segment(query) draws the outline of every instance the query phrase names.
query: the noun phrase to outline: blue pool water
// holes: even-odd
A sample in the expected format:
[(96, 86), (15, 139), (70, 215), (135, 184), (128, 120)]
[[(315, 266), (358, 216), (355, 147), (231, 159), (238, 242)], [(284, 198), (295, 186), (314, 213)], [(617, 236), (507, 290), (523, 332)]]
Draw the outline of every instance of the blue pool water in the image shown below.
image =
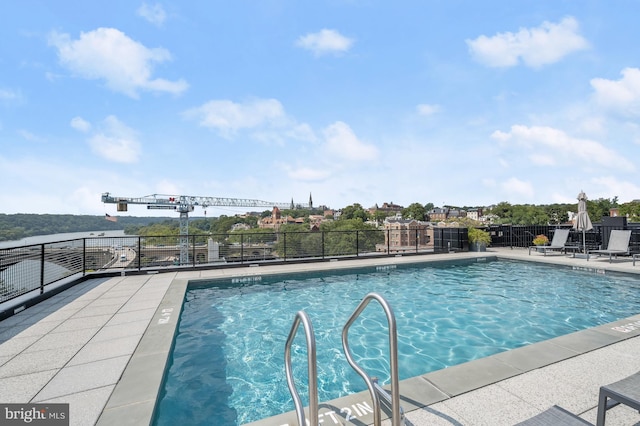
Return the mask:
[[(492, 261), (424, 266), (404, 266), (320, 274), (292, 275), (262, 278), (258, 281), (241, 282), (217, 281), (188, 289), (164, 388), (156, 412), (155, 425), (206, 425), (216, 418), (216, 424), (235, 425), (247, 423), (294, 409), (284, 373), (284, 350), (286, 339), (297, 311), (304, 310), (312, 319), (317, 342), (319, 397), (322, 402), (366, 389), (362, 379), (350, 369), (342, 352), (341, 333), (345, 322), (365, 295), (371, 292), (380, 293), (391, 305), (397, 319), (400, 377), (404, 379), (634, 315), (640, 312), (640, 281), (634, 277), (579, 271), (523, 262)], [(350, 330), (349, 341), (356, 360), (371, 374), (388, 383), (388, 340), (386, 316), (376, 302), (369, 305)], [(296, 383), (306, 406), (306, 345), (301, 328), (292, 349), (292, 362)]]

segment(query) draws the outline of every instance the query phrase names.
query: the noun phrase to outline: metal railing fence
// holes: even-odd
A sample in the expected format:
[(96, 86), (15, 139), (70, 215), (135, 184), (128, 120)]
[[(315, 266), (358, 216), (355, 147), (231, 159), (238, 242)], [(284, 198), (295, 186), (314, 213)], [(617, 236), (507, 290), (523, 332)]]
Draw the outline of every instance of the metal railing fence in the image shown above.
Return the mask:
[[(406, 254), (417, 254), (435, 250), (424, 243), (398, 247), (389, 242), (397, 230), (352, 230), (345, 231), (287, 232), (247, 232), (181, 236), (177, 235), (150, 236), (94, 237), (6, 248), (0, 248), (0, 304), (31, 292), (44, 293), (46, 287), (65, 278), (76, 276), (83, 277), (89, 274), (110, 274), (190, 268), (211, 268), (265, 262), (282, 262), (324, 260), (334, 258), (344, 258)], [(426, 227), (404, 230), (402, 235), (412, 241), (419, 241)], [(181, 247), (186, 243), (188, 251), (187, 259), (181, 258)]]
[[(186, 237), (177, 235), (155, 236), (92, 237), (0, 249), (0, 304), (31, 292), (43, 294), (47, 286), (69, 277), (84, 277), (90, 274), (120, 274), (190, 268), (208, 268), (238, 266), (257, 263), (316, 261), (345, 258), (406, 255), (469, 250), (467, 228), (418, 227), (409, 229), (290, 232), (252, 232), (193, 235), (186, 236), (188, 259), (181, 258), (181, 247)], [(556, 226), (522, 226), (496, 225), (484, 227), (491, 235), (493, 247), (529, 247), (536, 235), (545, 234), (551, 241)], [(594, 229), (584, 234), (587, 249), (595, 249), (606, 245), (610, 231), (619, 227), (594, 224)], [(640, 223), (624, 224), (624, 228), (632, 230), (631, 252), (640, 252)], [(568, 244), (582, 245), (583, 233), (571, 229)], [(427, 228), (432, 235), (427, 237)]]
[(618, 226), (604, 225), (600, 223), (594, 223), (592, 230), (583, 232), (575, 229), (568, 225), (525, 225), (521, 226), (513, 225), (494, 225), (481, 228), (487, 230), (491, 235), (492, 239), (491, 246), (498, 247), (525, 248), (533, 245), (533, 239), (538, 235), (546, 235), (550, 241), (556, 229), (570, 229), (567, 245), (572, 245), (580, 247), (586, 246), (586, 250), (593, 250), (601, 248), (606, 248), (611, 230), (616, 229), (627, 229), (632, 231), (629, 248), (631, 253), (640, 252), (640, 223), (630, 223), (623, 226)]

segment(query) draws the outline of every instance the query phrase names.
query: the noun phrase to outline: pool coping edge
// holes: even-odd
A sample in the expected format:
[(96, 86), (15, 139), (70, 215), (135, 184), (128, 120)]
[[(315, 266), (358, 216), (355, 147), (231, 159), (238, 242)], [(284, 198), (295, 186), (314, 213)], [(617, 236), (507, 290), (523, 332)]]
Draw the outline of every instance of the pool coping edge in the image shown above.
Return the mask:
[[(402, 406), (409, 412), (545, 366), (593, 351), (640, 335), (640, 314), (621, 320), (547, 340), (400, 381)], [(164, 380), (185, 295), (190, 281), (216, 278), (243, 277), (259, 274), (267, 275), (286, 273), (279, 270), (268, 271), (268, 267), (237, 269), (209, 274), (204, 273), (189, 277), (187, 273), (173, 279), (164, 297), (95, 425), (106, 426), (117, 424), (151, 424)], [(364, 391), (319, 404), (322, 416), (338, 416), (344, 422), (345, 408), (360, 415), (353, 416), (359, 423), (372, 424), (373, 418), (362, 403), (371, 405), (368, 392)], [(400, 263), (423, 263), (446, 262), (474, 258), (478, 261), (499, 258), (523, 261), (503, 254), (491, 253), (475, 254), (467, 255), (451, 254), (448, 259), (370, 259), (370, 266)], [(295, 410), (282, 414), (246, 424), (248, 426), (283, 426), (298, 424)], [(548, 359), (525, 368), (522, 358), (526, 358), (528, 353), (539, 353), (541, 347), (552, 345), (545, 350)], [(361, 267), (355, 263), (344, 261), (318, 268), (319, 264), (314, 264), (314, 270)], [(482, 372), (471, 380), (467, 374), (464, 378), (464, 384), (455, 379), (463, 372)], [(546, 257), (533, 257), (530, 261), (560, 265)], [(594, 269), (629, 274), (629, 271), (617, 271), (615, 267), (605, 265)], [(520, 362), (507, 360), (516, 352), (520, 352)], [(310, 265), (304, 265), (304, 269), (293, 268), (292, 272), (307, 271)]]

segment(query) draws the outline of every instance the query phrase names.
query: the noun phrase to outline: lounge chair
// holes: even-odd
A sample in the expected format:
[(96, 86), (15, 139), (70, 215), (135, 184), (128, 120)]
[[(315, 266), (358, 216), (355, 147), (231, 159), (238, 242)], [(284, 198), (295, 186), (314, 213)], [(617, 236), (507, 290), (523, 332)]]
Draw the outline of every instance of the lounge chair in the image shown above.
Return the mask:
[(604, 426), (606, 414), (607, 410), (619, 404), (624, 404), (636, 410), (640, 410), (640, 371), (619, 381), (605, 386), (601, 386), (599, 394), (599, 399), (596, 426)]
[(632, 230), (612, 230), (610, 234), (607, 249), (591, 250), (587, 251), (587, 259), (588, 261), (591, 253), (601, 254), (608, 254), (610, 264), (612, 261), (612, 257), (624, 254), (629, 255), (629, 244)]
[(553, 235), (552, 241), (549, 246), (529, 246), (529, 255), (531, 254), (531, 250), (534, 248), (538, 251), (542, 251), (545, 256), (546, 256), (547, 251), (555, 251), (560, 250), (561, 252), (565, 251), (566, 247), (565, 246), (569, 235), (570, 229), (556, 229)]
[(552, 407), (529, 419), (519, 423), (515, 426), (581, 426), (586, 425), (593, 426), (592, 424), (568, 411), (556, 405), (552, 406)]
[[(606, 411), (620, 404), (623, 404), (640, 411), (640, 371), (619, 381), (606, 385), (600, 387), (597, 414), (596, 426), (605, 426)], [(558, 406), (555, 405), (548, 409), (531, 418), (517, 424), (516, 426), (568, 426), (593, 425), (585, 420)]]

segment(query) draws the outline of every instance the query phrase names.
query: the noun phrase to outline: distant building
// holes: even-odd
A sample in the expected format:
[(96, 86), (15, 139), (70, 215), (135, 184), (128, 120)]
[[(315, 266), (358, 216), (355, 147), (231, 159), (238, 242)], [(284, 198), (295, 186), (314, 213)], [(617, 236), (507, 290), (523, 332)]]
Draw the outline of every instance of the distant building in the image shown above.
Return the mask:
[(377, 212), (383, 212), (387, 216), (389, 216), (397, 213), (401, 213), (404, 208), (405, 207), (395, 204), (392, 202), (389, 203), (385, 202), (380, 208), (376, 203), (376, 205), (368, 209), (369, 214), (373, 215)]
[(321, 215), (309, 215), (309, 220), (310, 230), (314, 231), (318, 231), (319, 230), (322, 223), (332, 221), (331, 219), (327, 219), (325, 216)]
[(449, 209), (447, 208), (434, 208), (428, 213), (431, 221), (434, 222), (443, 221), (447, 219)]
[(251, 226), (247, 224), (243, 223), (235, 223), (237, 224), (233, 224), (231, 228), (231, 231), (246, 230), (252, 229), (251, 228)]
[(479, 218), (480, 222), (490, 224), (496, 222), (499, 218), (500, 217), (494, 214), (486, 214), (488, 215), (484, 215)]
[(459, 209), (450, 209), (449, 212), (448, 218), (451, 219), (451, 218), (455, 219), (462, 218), (467, 216), (467, 212), (465, 210)]
[(448, 219), (458, 219), (467, 216), (467, 211), (460, 209), (454, 209), (447, 207), (441, 208), (434, 208), (428, 213), (430, 221), (433, 222), (445, 221)]
[(477, 208), (473, 209), (467, 210), (466, 215), (469, 218), (474, 220), (479, 221), (483, 214), (483, 209), (481, 208)]
[(278, 207), (274, 207), (271, 216), (263, 218), (258, 221), (258, 227), (261, 228), (273, 229), (277, 231), (284, 224), (304, 224), (305, 220), (304, 218), (294, 218), (290, 216), (282, 217), (281, 211)]
[(398, 252), (421, 249), (433, 248), (433, 230), (427, 223), (418, 221), (413, 219), (403, 219), (387, 218), (384, 223), (385, 235), (385, 241), (384, 245), (377, 245), (377, 251), (386, 251), (388, 248), (391, 252), (395, 251)]

